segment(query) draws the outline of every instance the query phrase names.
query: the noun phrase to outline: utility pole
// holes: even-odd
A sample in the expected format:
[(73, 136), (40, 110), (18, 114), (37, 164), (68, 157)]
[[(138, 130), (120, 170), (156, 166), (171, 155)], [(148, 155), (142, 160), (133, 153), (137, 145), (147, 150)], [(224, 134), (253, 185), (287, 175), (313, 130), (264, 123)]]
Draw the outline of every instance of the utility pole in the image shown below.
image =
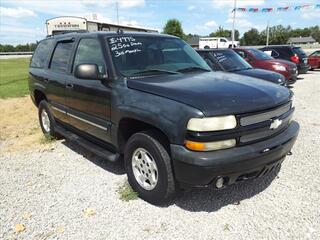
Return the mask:
[(235, 35), (235, 25), (236, 9), (236, 4), (237, 6), (236, 1), (238, 0), (234, 0), (233, 16), (233, 20), (232, 33), (232, 48), (234, 47)]
[(118, 5), (118, 1), (116, 1), (116, 8), (117, 22), (118, 26), (119, 24), (119, 14)]
[(266, 45), (267, 47), (269, 44), (269, 20), (267, 23), (267, 32)]

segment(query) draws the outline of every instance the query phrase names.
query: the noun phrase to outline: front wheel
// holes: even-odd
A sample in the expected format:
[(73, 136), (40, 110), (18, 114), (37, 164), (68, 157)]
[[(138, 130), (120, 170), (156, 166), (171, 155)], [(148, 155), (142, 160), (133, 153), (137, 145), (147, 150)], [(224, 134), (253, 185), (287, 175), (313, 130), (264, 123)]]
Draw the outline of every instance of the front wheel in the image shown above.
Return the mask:
[(126, 172), (127, 172), (128, 180), (134, 191), (136, 191), (141, 198), (153, 204), (161, 204), (166, 202), (175, 194), (175, 183), (172, 170), (170, 157), (168, 152), (161, 141), (159, 135), (152, 132), (140, 132), (131, 136), (126, 145), (124, 156)]

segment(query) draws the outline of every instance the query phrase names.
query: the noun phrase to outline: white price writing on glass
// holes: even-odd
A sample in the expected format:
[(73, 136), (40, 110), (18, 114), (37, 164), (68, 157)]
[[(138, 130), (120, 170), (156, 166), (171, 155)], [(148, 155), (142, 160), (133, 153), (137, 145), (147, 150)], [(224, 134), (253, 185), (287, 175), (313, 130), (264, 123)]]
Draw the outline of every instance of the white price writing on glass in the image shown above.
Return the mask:
[(120, 50), (120, 49), (129, 48), (135, 46), (140, 46), (143, 44), (140, 42), (130, 42), (128, 43), (116, 43), (111, 45), (111, 51)]
[(115, 55), (113, 56), (117, 57), (127, 54), (138, 53), (136, 52), (141, 52), (141, 50), (139, 49), (134, 49), (130, 50), (124, 50), (118, 51), (117, 49), (114, 53)]

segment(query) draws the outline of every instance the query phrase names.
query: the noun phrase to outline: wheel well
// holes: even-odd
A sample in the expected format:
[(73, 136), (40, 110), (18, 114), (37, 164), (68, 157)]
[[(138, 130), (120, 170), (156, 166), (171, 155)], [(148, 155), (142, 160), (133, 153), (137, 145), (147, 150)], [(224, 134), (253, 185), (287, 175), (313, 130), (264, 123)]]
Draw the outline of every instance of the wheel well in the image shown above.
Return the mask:
[(40, 106), (39, 105), (42, 100), (47, 100), (45, 94), (42, 92), (38, 90), (35, 90), (34, 93), (34, 97), (36, 105), (36, 106)]
[(139, 120), (129, 118), (125, 118), (120, 121), (118, 131), (118, 142), (119, 152), (123, 154), (126, 143), (131, 136), (137, 132), (148, 131), (162, 143), (167, 150), (170, 155), (170, 143), (168, 137), (159, 128), (155, 127), (154, 126)]

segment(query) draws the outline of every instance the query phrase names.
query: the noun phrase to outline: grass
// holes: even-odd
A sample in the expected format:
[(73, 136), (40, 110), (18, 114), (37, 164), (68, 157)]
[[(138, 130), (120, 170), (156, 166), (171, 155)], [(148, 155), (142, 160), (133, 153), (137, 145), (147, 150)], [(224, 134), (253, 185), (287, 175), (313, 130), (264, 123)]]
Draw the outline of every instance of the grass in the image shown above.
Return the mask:
[(48, 134), (43, 134), (43, 136), (41, 136), (40, 141), (41, 144), (47, 144), (51, 143), (55, 141), (55, 138), (51, 136)]
[(29, 94), (28, 85), (28, 67), (30, 59), (28, 58), (19, 58), (15, 59), (0, 59), (0, 98), (20, 97)]
[(127, 181), (125, 183), (119, 187), (118, 191), (117, 191), (120, 197), (120, 200), (125, 201), (127, 202), (131, 200), (135, 200), (138, 199), (138, 193), (133, 190)]

